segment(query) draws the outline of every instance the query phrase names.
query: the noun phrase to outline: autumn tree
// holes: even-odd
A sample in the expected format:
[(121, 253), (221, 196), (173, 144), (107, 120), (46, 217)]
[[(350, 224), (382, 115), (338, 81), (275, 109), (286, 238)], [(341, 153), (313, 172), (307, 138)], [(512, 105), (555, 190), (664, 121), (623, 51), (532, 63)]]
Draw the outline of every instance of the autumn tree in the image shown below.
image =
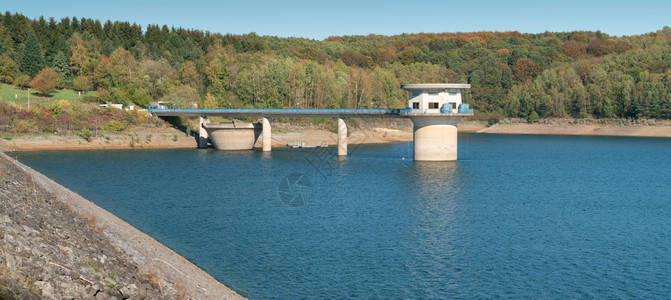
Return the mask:
[(42, 94), (47, 95), (53, 92), (58, 85), (59, 85), (61, 80), (61, 76), (52, 69), (50, 68), (44, 68), (30, 83), (30, 87), (36, 90)]
[(14, 82), (17, 71), (16, 63), (5, 53), (0, 55), (0, 82), (6, 83), (10, 84)]
[(90, 40), (84, 40), (79, 33), (74, 33), (71, 38), (70, 49), (71, 54), (70, 63), (72, 73), (77, 76), (82, 76), (91, 75), (101, 56), (99, 52), (96, 51), (98, 41), (89, 39)]
[(297, 51), (294, 51), (294, 55), (299, 58), (304, 59), (310, 60), (317, 61), (321, 63), (324, 63), (328, 58), (325, 52), (319, 49), (317, 49), (313, 47), (305, 47)]
[(615, 47), (615, 51), (618, 53), (623, 53), (631, 49), (631, 43), (625, 40), (620, 39), (616, 42)]
[(576, 42), (572, 40), (569, 40), (564, 43), (562, 47), (562, 52), (567, 56), (574, 58), (580, 58), (584, 57), (585, 53), (585, 52), (580, 45)]
[(178, 71), (179, 79), (182, 84), (188, 85), (194, 88), (198, 88), (202, 84), (202, 80), (197, 70), (194, 62), (189, 61), (181, 65)]
[(612, 39), (608, 39), (606, 40), (598, 38), (592, 38), (586, 48), (587, 53), (597, 56), (602, 56), (614, 52), (616, 48), (616, 42)]
[(519, 82), (527, 82), (533, 78), (542, 71), (542, 70), (539, 64), (530, 59), (526, 58), (519, 58), (516, 62), (512, 69), (514, 73), (515, 79)]
[(355, 66), (363, 68), (366, 68), (372, 65), (372, 59), (356, 51), (350, 49), (346, 49), (340, 54), (340, 58), (346, 65), (351, 66)]

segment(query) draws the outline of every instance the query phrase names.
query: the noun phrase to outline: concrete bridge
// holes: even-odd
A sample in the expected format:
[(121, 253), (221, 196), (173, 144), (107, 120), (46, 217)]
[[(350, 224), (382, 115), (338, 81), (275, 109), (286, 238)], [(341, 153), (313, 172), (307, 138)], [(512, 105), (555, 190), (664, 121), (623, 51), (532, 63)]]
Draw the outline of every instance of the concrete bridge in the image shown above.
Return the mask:
[[(291, 117), (338, 118), (338, 156), (347, 156), (347, 126), (346, 119), (353, 118), (409, 118), (413, 121), (414, 161), (455, 161), (457, 157), (457, 124), (462, 117), (473, 115), (473, 110), (468, 108), (468, 104), (461, 103), (461, 90), (471, 87), (466, 84), (410, 84), (400, 86), (410, 92), (409, 108), (403, 109), (168, 109), (148, 108), (148, 112), (160, 117), (177, 116), (200, 117), (199, 140), (199, 148), (207, 147), (208, 138), (218, 150), (242, 150), (251, 149), (261, 134), (263, 151), (271, 151), (271, 127), (268, 118)], [(261, 122), (256, 124), (237, 122), (222, 124), (208, 122), (206, 118), (211, 116), (230, 117), (257, 117), (262, 118)]]

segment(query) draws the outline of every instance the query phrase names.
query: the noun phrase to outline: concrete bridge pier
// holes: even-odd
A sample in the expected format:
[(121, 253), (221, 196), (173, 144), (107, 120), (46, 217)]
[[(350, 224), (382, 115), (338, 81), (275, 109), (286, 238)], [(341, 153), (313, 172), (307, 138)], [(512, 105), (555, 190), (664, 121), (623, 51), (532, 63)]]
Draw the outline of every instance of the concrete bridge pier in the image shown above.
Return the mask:
[(208, 148), (209, 136), (206, 129), (205, 128), (204, 123), (206, 123), (210, 121), (205, 117), (200, 117), (199, 120), (199, 131), (198, 144), (198, 148), (204, 149)]
[(262, 137), (263, 135), (262, 144), (263, 152), (270, 152), (272, 148), (271, 143), (272, 143), (271, 134), (271, 126), (269, 121), (268, 118), (264, 117), (262, 119)]
[(248, 123), (234, 120), (232, 123), (214, 123), (208, 122), (203, 124), (206, 130), (214, 147), (218, 150), (249, 150), (253, 149), (254, 145), (262, 131), (262, 123)]
[(413, 123), (414, 157), (415, 161), (457, 161), (457, 124), (462, 116), (446, 116), (412, 116), (411, 119)]
[(344, 119), (340, 118), (339, 117), (337, 122), (338, 124), (338, 156), (347, 156), (347, 125)]

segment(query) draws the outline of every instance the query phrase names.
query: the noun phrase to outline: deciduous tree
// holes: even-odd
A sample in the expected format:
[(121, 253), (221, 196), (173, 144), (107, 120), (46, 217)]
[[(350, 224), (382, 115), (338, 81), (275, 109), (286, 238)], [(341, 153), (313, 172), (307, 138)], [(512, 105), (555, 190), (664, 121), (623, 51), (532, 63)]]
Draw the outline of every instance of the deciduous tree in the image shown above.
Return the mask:
[(0, 55), (0, 82), (6, 83), (10, 84), (14, 82), (17, 71), (16, 63), (5, 53)]
[(61, 76), (52, 69), (50, 68), (44, 68), (30, 83), (31, 88), (32, 88), (44, 95), (47, 95), (53, 92), (58, 85), (59, 85), (61, 80)]
[(519, 58), (516, 62), (512, 69), (515, 75), (515, 79), (519, 82), (525, 82), (530, 80), (540, 73), (542, 70), (539, 64), (530, 59), (526, 58)]

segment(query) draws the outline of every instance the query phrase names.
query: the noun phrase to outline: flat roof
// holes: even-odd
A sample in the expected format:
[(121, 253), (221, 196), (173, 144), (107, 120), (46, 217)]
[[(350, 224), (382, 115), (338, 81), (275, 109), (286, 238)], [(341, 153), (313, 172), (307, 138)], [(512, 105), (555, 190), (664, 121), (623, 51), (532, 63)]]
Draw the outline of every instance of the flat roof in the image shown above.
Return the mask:
[(401, 88), (407, 90), (426, 90), (441, 89), (439, 90), (448, 89), (471, 89), (471, 84), (455, 83), (426, 83), (424, 84), (401, 84)]

